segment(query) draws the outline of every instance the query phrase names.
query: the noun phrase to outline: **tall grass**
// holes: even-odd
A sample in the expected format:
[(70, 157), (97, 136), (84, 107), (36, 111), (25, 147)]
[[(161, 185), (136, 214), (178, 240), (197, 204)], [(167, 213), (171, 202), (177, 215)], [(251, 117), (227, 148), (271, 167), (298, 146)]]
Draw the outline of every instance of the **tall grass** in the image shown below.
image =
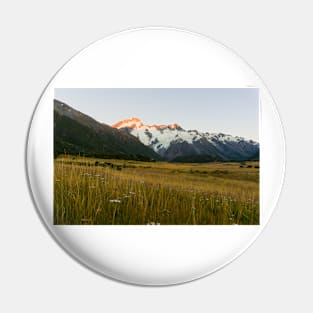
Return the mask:
[(259, 170), (255, 168), (240, 168), (238, 163), (177, 164), (162, 162), (153, 163), (115, 160), (100, 160), (66, 157), (55, 159), (54, 170), (54, 224), (95, 224), (118, 225), (143, 225), (147, 224), (174, 225), (184, 225), (207, 224), (213, 225), (240, 224), (259, 224)]

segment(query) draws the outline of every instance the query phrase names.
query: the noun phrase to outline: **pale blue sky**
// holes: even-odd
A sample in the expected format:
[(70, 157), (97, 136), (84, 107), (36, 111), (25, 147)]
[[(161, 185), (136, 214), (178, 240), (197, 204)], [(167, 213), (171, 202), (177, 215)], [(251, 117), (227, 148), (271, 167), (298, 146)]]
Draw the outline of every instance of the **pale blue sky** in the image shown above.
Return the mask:
[(61, 89), (55, 89), (55, 98), (90, 116), (99, 121), (110, 125), (127, 118), (136, 117), (140, 118), (144, 124), (169, 124), (176, 123), (185, 129), (196, 129), (202, 132), (220, 132), (233, 135), (240, 136), (258, 141), (259, 90), (255, 88), (178, 88), (145, 88), (139, 89), (115, 88), (111, 89), (101, 88), (63, 88)]

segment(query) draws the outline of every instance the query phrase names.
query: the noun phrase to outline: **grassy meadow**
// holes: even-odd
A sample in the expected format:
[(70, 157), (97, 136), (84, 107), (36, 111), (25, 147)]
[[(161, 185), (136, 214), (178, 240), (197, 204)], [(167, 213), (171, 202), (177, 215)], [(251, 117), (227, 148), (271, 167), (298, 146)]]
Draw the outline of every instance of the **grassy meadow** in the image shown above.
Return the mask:
[(80, 225), (84, 224), (127, 225), (223, 225), (240, 224), (244, 225), (259, 224), (259, 162), (199, 163), (183, 163), (147, 162), (101, 159), (86, 158), (70, 156), (60, 156), (54, 160), (54, 224), (63, 224)]

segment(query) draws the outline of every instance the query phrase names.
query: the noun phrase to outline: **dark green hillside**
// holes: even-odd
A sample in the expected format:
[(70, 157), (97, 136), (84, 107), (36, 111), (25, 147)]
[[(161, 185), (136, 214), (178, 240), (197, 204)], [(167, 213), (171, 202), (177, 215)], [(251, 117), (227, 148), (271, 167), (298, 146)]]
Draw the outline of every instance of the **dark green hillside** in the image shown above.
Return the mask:
[(55, 157), (61, 154), (81, 154), (87, 156), (110, 158), (132, 159), (146, 161), (144, 160), (160, 159), (160, 156), (151, 149), (142, 144), (138, 139), (124, 132), (101, 123), (61, 102), (54, 99), (54, 155)]

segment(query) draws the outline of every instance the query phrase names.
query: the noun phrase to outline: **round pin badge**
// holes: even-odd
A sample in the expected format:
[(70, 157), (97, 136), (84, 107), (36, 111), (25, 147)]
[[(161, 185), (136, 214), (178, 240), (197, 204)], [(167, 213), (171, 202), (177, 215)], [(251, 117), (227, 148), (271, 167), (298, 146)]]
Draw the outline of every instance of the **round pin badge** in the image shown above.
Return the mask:
[(34, 203), (44, 224), (54, 238), (73, 258), (99, 274), (128, 283), (147, 285), (166, 285), (182, 283), (208, 275), (228, 264), (248, 248), (266, 225), (278, 200), (284, 174), (285, 156), (283, 132), (277, 109), (269, 92), (259, 77), (242, 58), (218, 42), (198, 34), (182, 30), (160, 27), (151, 27), (121, 32), (93, 43), (70, 59), (56, 74), (45, 89), (36, 107), (29, 131), (27, 151), (27, 172)]

